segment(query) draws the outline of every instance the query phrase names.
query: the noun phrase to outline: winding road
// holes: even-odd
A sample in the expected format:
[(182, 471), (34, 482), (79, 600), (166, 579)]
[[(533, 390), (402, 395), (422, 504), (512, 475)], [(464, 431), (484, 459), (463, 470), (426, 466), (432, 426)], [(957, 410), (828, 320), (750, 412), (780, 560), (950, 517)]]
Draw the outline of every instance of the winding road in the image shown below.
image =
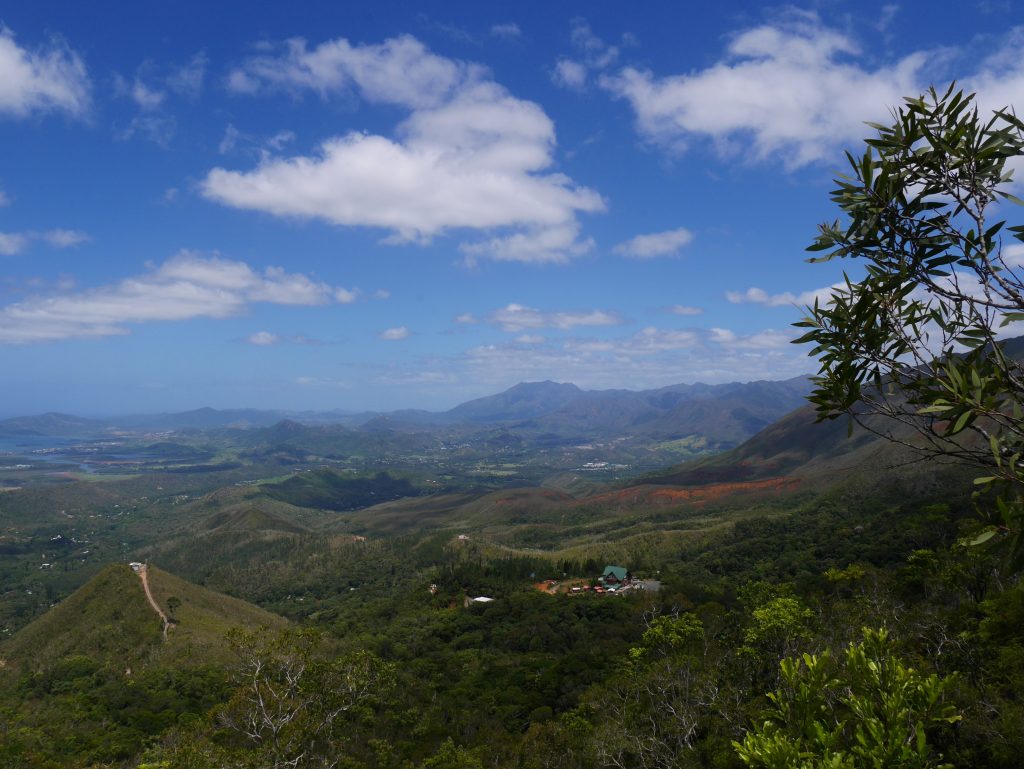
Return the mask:
[(163, 625), (163, 636), (166, 641), (170, 624), (170, 620), (154, 599), (149, 586), (147, 571), (147, 565), (143, 563), (136, 571), (140, 578), (148, 601), (153, 609), (161, 618)]

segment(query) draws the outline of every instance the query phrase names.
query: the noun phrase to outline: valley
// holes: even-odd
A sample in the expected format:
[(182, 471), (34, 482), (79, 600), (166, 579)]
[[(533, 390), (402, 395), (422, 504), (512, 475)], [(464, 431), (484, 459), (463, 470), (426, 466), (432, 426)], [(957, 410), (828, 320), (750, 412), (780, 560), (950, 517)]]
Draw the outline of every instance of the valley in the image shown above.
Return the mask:
[[(808, 407), (799, 406), (737, 444), (728, 435), (675, 435), (662, 423), (663, 439), (560, 417), (541, 433), (545, 413), (563, 413), (566, 403), (522, 402), (523, 385), (498, 398), (500, 418), (486, 416), (480, 403), (461, 411), (476, 423), (375, 416), (362, 423), (179, 426), (156, 434), (96, 423), (77, 435), (36, 435), (30, 441), (48, 454), (21, 454), (33, 467), (8, 470), (0, 503), (0, 633), (0, 698), (7, 699), (16, 736), (3, 750), (42, 766), (225, 766), (255, 748), (209, 714), (240, 706), (245, 659), (286, 666), (299, 651), (374, 681), (365, 718), (345, 719), (347, 735), (333, 746), (366, 767), (487, 766), (573, 750), (580, 768), (627, 749), (631, 731), (574, 733), (571, 723), (596, 723), (598, 701), (626, 708), (632, 686), (650, 686), (677, 652), (659, 651), (651, 629), (680, 617), (698, 617), (705, 650), (689, 660), (720, 684), (746, 674), (753, 689), (732, 705), (716, 699), (700, 718), (707, 735), (684, 750), (728, 751), (712, 735), (756, 706), (756, 688), (769, 686), (782, 637), (759, 635), (757, 612), (794, 600), (807, 615), (788, 630), (804, 643), (830, 635), (853, 641), (873, 611), (900, 629), (931, 622), (932, 598), (907, 615), (898, 608), (914, 591), (901, 575), (910, 553), (941, 554), (971, 522), (971, 467), (910, 464), (904, 450), (867, 431), (816, 421)], [(597, 578), (616, 563), (656, 590), (605, 591)], [(56, 739), (48, 727), (87, 705), (96, 716), (83, 720), (72, 747)], [(110, 709), (130, 690), (134, 716), (113, 716)], [(147, 573), (155, 611), (128, 561)], [(664, 752), (672, 725), (648, 749)], [(636, 667), (624, 679), (620, 661), (632, 654)], [(536, 584), (564, 586), (550, 594)]]

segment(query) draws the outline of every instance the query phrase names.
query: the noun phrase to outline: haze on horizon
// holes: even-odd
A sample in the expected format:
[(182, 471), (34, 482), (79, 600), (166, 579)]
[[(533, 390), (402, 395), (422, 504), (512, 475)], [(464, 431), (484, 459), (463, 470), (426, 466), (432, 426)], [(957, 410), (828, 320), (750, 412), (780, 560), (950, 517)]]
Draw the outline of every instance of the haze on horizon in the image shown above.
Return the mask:
[(462, 1), (420, 11), (403, 4), (259, 7), (230, 0), (213, 13), (192, 1), (163, 6), (25, 3), (6, 9), (0, 21), (0, 134), (8, 150), (0, 161), (0, 378), (3, 416), (58, 411), (88, 416), (214, 408), (313, 410), (442, 409), (528, 381), (569, 381), (585, 389), (648, 389), (679, 383), (784, 379), (814, 371), (814, 362), (791, 343), (800, 309), (841, 280), (843, 264), (807, 265), (804, 252), (818, 222), (835, 217), (827, 195), (843, 158), (902, 97), (955, 79), (987, 108), (1024, 103), (1024, 23), (1010, 4), (838, 3), (748, 7), (667, 5), (639, 14), (624, 5), (521, 3), (512, 10)]

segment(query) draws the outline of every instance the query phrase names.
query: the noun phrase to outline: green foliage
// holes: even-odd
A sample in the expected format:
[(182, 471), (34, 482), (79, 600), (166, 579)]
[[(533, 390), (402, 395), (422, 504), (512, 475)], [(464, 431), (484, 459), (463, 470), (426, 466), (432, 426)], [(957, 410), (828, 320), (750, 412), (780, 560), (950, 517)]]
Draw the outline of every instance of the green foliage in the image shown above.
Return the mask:
[(435, 755), (427, 759), (420, 765), (420, 769), (483, 769), (483, 765), (478, 751), (472, 751), (455, 745), (452, 739), (448, 738)]
[(338, 511), (356, 509), (395, 499), (418, 495), (418, 491), (407, 478), (393, 478), (388, 472), (379, 472), (371, 477), (356, 477), (346, 476), (328, 469), (297, 475), (279, 483), (265, 486), (265, 492), (272, 498), (298, 506)]
[(798, 647), (810, 637), (813, 612), (798, 598), (786, 595), (773, 598), (753, 609), (750, 622), (744, 631), (744, 647), (740, 650), (755, 657), (773, 661), (786, 654), (793, 654)]
[(230, 697), (212, 711), (212, 719), (168, 734), (162, 746), (146, 753), (145, 761), (153, 766), (177, 769), (197, 769), (208, 767), (289, 767), (293, 769), (336, 766), (358, 723), (372, 718), (374, 709), (389, 696), (394, 684), (394, 668), (365, 651), (335, 657), (325, 646), (325, 638), (314, 630), (289, 628), (284, 630), (232, 631), (229, 640), (238, 659), (232, 671)]
[(642, 646), (631, 649), (632, 656), (637, 657), (642, 654), (651, 653), (669, 654), (691, 652), (704, 638), (704, 627), (700, 619), (692, 614), (683, 614), (677, 617), (661, 616), (652, 620), (642, 637)]
[[(848, 277), (827, 302), (808, 308), (809, 315), (797, 325), (810, 330), (796, 342), (814, 344), (810, 354), (819, 357), (821, 367), (811, 399), (823, 419), (846, 413), (870, 429), (936, 458), (955, 458), (984, 467), (985, 475), (976, 481), (981, 487), (997, 487), (1004, 494), (994, 524), (1014, 532), (1013, 557), (1024, 556), (1022, 489), (1024, 485), (1024, 387), (1017, 352), (997, 340), (1002, 326), (1024, 318), (1024, 277), (1003, 246), (1003, 231), (1024, 241), (1024, 227), (991, 220), (991, 211), (1000, 201), (1021, 202), (1007, 191), (1011, 180), (1007, 162), (1024, 154), (1024, 125), (1009, 108), (981, 117), (970, 96), (951, 88), (906, 100), (890, 126), (879, 125), (862, 156), (847, 155), (851, 174), (839, 178), (832, 197), (848, 221), (822, 224), (811, 251), (828, 252), (812, 261), (852, 258), (866, 274), (859, 282)], [(883, 415), (889, 422), (872, 421), (869, 415)], [(993, 536), (978, 537), (979, 545)]]
[(929, 734), (960, 719), (954, 706), (946, 701), (954, 681), (934, 675), (925, 676), (904, 664), (886, 630), (864, 630), (862, 642), (849, 645), (838, 665), (828, 652), (783, 660), (781, 667), (782, 687), (768, 695), (771, 704), (763, 722), (733, 746), (746, 766), (767, 769), (864, 769), (880, 767), (908, 769), (936, 769), (945, 765), (929, 744)]

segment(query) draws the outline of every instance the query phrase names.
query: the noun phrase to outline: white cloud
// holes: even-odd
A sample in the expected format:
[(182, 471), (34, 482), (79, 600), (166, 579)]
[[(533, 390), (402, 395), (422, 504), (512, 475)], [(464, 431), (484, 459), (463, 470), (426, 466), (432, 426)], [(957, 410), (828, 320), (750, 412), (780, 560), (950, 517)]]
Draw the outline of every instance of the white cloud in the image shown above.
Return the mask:
[(295, 141), (296, 135), (292, 130), (284, 129), (269, 137), (265, 142), (266, 146), (274, 150), (279, 151), (287, 144)]
[(571, 39), (574, 47), (584, 56), (587, 66), (593, 69), (603, 69), (612, 65), (617, 59), (619, 55), (619, 48), (606, 43), (595, 34), (587, 22), (582, 18), (573, 19), (571, 31)]
[(2, 190), (0, 190), (0, 207), (6, 206), (10, 204), (10, 199), (8, 195)]
[(1003, 246), (1000, 256), (1005, 266), (1012, 269), (1018, 269), (1024, 266), (1024, 243), (1015, 243)]
[(458, 378), (452, 371), (436, 371), (418, 369), (410, 371), (397, 371), (381, 375), (375, 378), (375, 384), (389, 386), (400, 385), (449, 385), (457, 382)]
[(816, 300), (822, 304), (826, 303), (836, 291), (841, 290), (846, 286), (842, 282), (829, 286), (799, 293), (785, 292), (777, 294), (770, 294), (759, 287), (752, 287), (743, 292), (730, 291), (725, 293), (727, 300), (733, 304), (748, 303), (759, 304), (771, 307), (802, 307), (813, 305)]
[(540, 335), (534, 335), (524, 334), (519, 336), (514, 340), (518, 343), (532, 345), (541, 344), (546, 341), (545, 337)]
[(153, 110), (158, 108), (163, 104), (166, 94), (162, 91), (149, 87), (137, 77), (130, 89), (130, 93), (131, 97), (140, 108), (144, 110)]
[(21, 252), (26, 246), (29, 240), (28, 236), (22, 233), (8, 233), (0, 232), (0, 255), (9, 256), (15, 255)]
[(793, 14), (789, 22), (752, 28), (734, 37), (722, 59), (710, 67), (687, 74), (661, 77), (634, 67), (626, 67), (616, 75), (603, 77), (602, 85), (616, 96), (627, 99), (635, 111), (638, 129), (648, 140), (673, 149), (684, 149), (694, 138), (709, 138), (726, 153), (748, 152), (752, 159), (776, 158), (793, 167), (835, 157), (839, 146), (859, 142), (866, 132), (865, 120), (886, 120), (890, 106), (902, 103), (903, 96), (920, 92), (922, 80), (931, 75), (928, 67), (932, 54), (917, 51), (889, 65), (872, 68), (855, 62), (860, 51), (853, 38), (822, 25), (813, 14)]
[(200, 52), (194, 55), (187, 64), (180, 66), (169, 75), (166, 80), (167, 86), (174, 92), (180, 96), (193, 100), (197, 99), (201, 94), (203, 89), (206, 71), (209, 61), (205, 53)]
[(267, 331), (260, 331), (249, 336), (246, 341), (250, 344), (258, 346), (268, 346), (277, 344), (281, 341), (280, 337)]
[(576, 256), (582, 255), (590, 251), (595, 244), (592, 238), (579, 240), (579, 223), (573, 222), (565, 225), (533, 228), (507, 236), (493, 238), (487, 241), (460, 245), (460, 251), (466, 255), (466, 261), (472, 264), (477, 256), (486, 256), (497, 261), (519, 261), (539, 263), (563, 263)]
[(673, 230), (636, 236), (614, 247), (614, 252), (626, 256), (642, 259), (676, 254), (684, 246), (693, 241), (693, 234), (685, 228), (679, 228)]
[(75, 246), (90, 240), (88, 234), (77, 230), (57, 229), (41, 232), (40, 237), (52, 246), (59, 248), (65, 248)]
[(283, 129), (268, 137), (262, 137), (240, 131), (237, 127), (230, 123), (225, 128), (224, 135), (218, 145), (218, 153), (224, 155), (240, 150), (263, 159), (267, 157), (269, 150), (280, 151), (285, 146), (296, 139), (296, 135), (292, 130)]
[(709, 337), (711, 341), (720, 344), (730, 344), (735, 342), (737, 338), (735, 333), (731, 330), (714, 327), (709, 330)]
[(683, 305), (675, 305), (668, 310), (673, 314), (684, 316), (695, 316), (703, 313), (703, 309), (699, 307)]
[(508, 40), (518, 39), (522, 34), (520, 27), (514, 22), (494, 24), (489, 31), (492, 36)]
[(139, 114), (132, 118), (126, 127), (116, 134), (118, 139), (126, 141), (140, 136), (163, 148), (167, 148), (177, 129), (177, 124), (175, 118), (164, 114), (155, 113), (151, 114)]
[[(557, 60), (551, 76), (555, 85), (572, 90), (584, 90), (590, 72), (604, 70), (613, 64), (619, 56), (619, 48), (606, 43), (595, 34), (587, 22), (581, 18), (572, 20), (570, 37), (575, 53), (573, 57), (561, 57)], [(624, 35), (623, 42), (627, 41), (628, 37)]]
[(351, 289), (351, 290), (339, 287), (334, 290), (334, 297), (337, 302), (343, 304), (347, 304), (355, 302), (361, 294), (360, 289)]
[(91, 86), (84, 63), (79, 56), (62, 42), (54, 40), (48, 46), (29, 51), (15, 43), (13, 31), (0, 26), (0, 112), (22, 117), (39, 112), (63, 111), (75, 117), (82, 117), (89, 111)]
[(575, 185), (566, 175), (545, 171), (552, 165), (555, 140), (553, 123), (537, 104), (516, 98), (488, 77), (482, 67), (434, 55), (412, 36), (401, 36), (377, 45), (355, 46), (340, 38), (309, 50), (303, 40), (290, 40), (279, 54), (251, 58), (229, 76), (229, 88), (246, 93), (281, 90), (296, 94), (311, 90), (326, 98), (355, 89), (366, 101), (401, 106), (411, 112), (397, 128), (395, 138), (355, 131), (325, 140), (314, 155), (283, 158), (266, 156), (254, 170), (243, 172), (214, 168), (200, 186), (206, 198), (237, 208), (259, 210), (283, 217), (318, 218), (336, 225), (377, 227), (391, 232), (388, 242), (423, 242), (452, 230), (498, 231), (491, 240), (466, 246), (469, 254), (519, 261), (560, 261), (577, 254), (589, 246), (574, 239), (579, 230), (578, 213), (604, 210), (604, 201), (595, 191)]
[(229, 123), (226, 128), (224, 135), (218, 145), (218, 153), (222, 155), (230, 153), (235, 147), (241, 134), (234, 125)]
[(555, 84), (559, 86), (571, 89), (582, 89), (586, 83), (588, 72), (587, 67), (581, 62), (566, 58), (560, 58), (556, 63), (552, 75), (552, 79)]
[(692, 330), (665, 330), (654, 327), (646, 327), (639, 332), (625, 344), (619, 345), (619, 353), (627, 355), (645, 355), (657, 352), (692, 348), (701, 342), (699, 332)]
[(455, 318), (456, 322), (460, 324), (474, 324), (478, 322), (475, 316), (471, 313), (462, 313)]
[(518, 381), (549, 379), (573, 382), (583, 387), (603, 388), (623, 386), (622, 371), (629, 371), (629, 387), (638, 389), (663, 386), (672, 383), (701, 381), (709, 383), (750, 380), (752, 370), (761, 378), (780, 379), (807, 373), (812, 367), (804, 352), (789, 344), (792, 334), (770, 329), (751, 334), (741, 334), (728, 329), (699, 329), (681, 330), (649, 327), (627, 336), (600, 339), (577, 338), (551, 343), (526, 344), (519, 340), (470, 348), (450, 368), (464, 371), (461, 380), (506, 387)]
[(436, 107), (451, 97), (460, 85), (470, 78), (479, 76), (480, 68), (432, 54), (417, 40), (409, 35), (403, 35), (376, 45), (353, 45), (343, 38), (325, 42), (310, 51), (304, 39), (294, 37), (279, 47), (280, 53), (249, 58), (229, 74), (228, 88), (248, 95), (261, 91), (284, 91), (299, 95), (303, 90), (312, 90), (325, 97), (354, 87), (369, 101), (419, 108)]
[(43, 241), (55, 248), (66, 248), (75, 246), (90, 240), (89, 236), (84, 232), (73, 230), (55, 229), (41, 232), (31, 231), (16, 233), (6, 233), (0, 232), (0, 255), (12, 256), (22, 252), (34, 241)]
[(487, 320), (505, 331), (515, 333), (527, 330), (550, 328), (567, 330), (578, 327), (592, 327), (618, 325), (623, 322), (617, 314), (599, 310), (580, 312), (545, 312), (518, 304), (512, 303), (501, 309), (494, 311)]
[(127, 334), (127, 325), (158, 321), (178, 321), (196, 318), (222, 318), (237, 314), (253, 303), (262, 302), (287, 305), (315, 305), (329, 303), (336, 289), (301, 274), (287, 273), (280, 268), (270, 267), (259, 273), (245, 263), (183, 251), (145, 274), (77, 293), (35, 297), (0, 308), (0, 343), (26, 343)]
[(406, 339), (411, 334), (405, 325), (387, 329), (379, 334), (379, 339), (394, 341)]
[(380, 300), (388, 300), (391, 295), (390, 291), (383, 289), (377, 289), (373, 295), (375, 299)]
[(177, 130), (177, 121), (172, 113), (172, 95), (195, 102), (201, 94), (208, 60), (205, 54), (197, 53), (185, 65), (169, 70), (158, 66), (149, 60), (142, 63), (137, 69), (131, 81), (119, 75), (115, 75), (114, 86), (117, 94), (134, 102), (137, 109), (135, 114), (124, 127), (118, 129), (116, 135), (119, 139), (128, 140), (138, 136), (145, 138), (164, 148), (168, 147)]

